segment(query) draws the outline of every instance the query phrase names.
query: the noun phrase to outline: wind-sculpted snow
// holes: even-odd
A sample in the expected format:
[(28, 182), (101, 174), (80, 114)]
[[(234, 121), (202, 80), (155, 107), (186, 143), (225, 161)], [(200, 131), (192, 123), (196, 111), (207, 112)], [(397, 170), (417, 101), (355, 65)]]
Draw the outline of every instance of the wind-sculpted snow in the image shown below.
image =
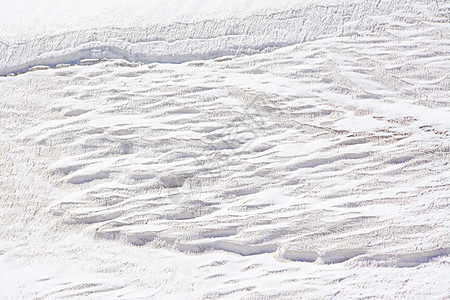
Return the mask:
[[(448, 8), (441, 2), (360, 2), (349, 5), (311, 6), (311, 10), (259, 15), (248, 18), (136, 29), (108, 29), (93, 38), (93, 31), (76, 31), (18, 45), (22, 54), (11, 53), (6, 72), (43, 64), (23, 74), (0, 78), (0, 219), (0, 270), (8, 270), (8, 276), (0, 276), (0, 298), (74, 298), (89, 297), (110, 299), (165, 298), (323, 299), (360, 298), (442, 299), (449, 295), (449, 282), (450, 102)], [(115, 55), (92, 55), (91, 49), (106, 50)], [(268, 46), (280, 48), (251, 55)], [(94, 40), (102, 41), (103, 45), (85, 46)], [(307, 34), (299, 24), (312, 31)]]
[(398, 0), (396, 1), (348, 1), (325, 6), (315, 3), (295, 9), (271, 13), (253, 15), (246, 17), (235, 17), (223, 19), (209, 19), (196, 22), (175, 22), (167, 24), (156, 24), (151, 26), (88, 28), (51, 35), (43, 34), (32, 39), (6, 43), (0, 43), (0, 75), (23, 72), (36, 65), (47, 65), (53, 67), (59, 64), (79, 64), (81, 59), (124, 59), (129, 61), (146, 63), (155, 62), (164, 62), (177, 63), (201, 59), (210, 59), (226, 55), (249, 54), (327, 37), (348, 36), (359, 32), (383, 30), (383, 26), (386, 22), (384, 16), (401, 11), (407, 25), (412, 28), (420, 22), (448, 22), (445, 4), (429, 6), (435, 10), (435, 15), (423, 10), (420, 2)]

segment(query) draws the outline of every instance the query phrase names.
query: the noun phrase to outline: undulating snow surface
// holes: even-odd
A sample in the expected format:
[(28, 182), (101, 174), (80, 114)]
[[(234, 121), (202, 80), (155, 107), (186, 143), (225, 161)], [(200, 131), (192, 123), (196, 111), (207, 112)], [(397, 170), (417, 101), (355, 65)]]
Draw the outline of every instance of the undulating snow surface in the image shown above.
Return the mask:
[(301, 4), (291, 1), (142, 1), (114, 1), (3, 1), (0, 13), (0, 74), (0, 86), (0, 299), (56, 299), (67, 298), (136, 299), (235, 298), (254, 299), (447, 299), (450, 294), (450, 152), (450, 3), (446, 1), (306, 1)]

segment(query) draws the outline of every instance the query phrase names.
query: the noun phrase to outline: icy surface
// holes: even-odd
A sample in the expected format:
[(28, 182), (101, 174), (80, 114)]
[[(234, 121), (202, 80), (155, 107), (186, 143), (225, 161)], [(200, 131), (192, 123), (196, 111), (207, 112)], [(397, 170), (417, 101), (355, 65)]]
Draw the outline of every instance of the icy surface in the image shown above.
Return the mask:
[[(7, 3), (1, 13), (0, 73), (22, 73), (0, 78), (0, 299), (118, 298), (123, 299), (173, 298), (318, 299), (395, 298), (400, 299), (445, 299), (450, 293), (450, 236), (449, 232), (450, 168), (450, 52), (449, 23), (450, 5), (445, 1), (370, 1), (284, 2), (232, 1), (228, 3), (172, 0), (165, 6), (162, 1), (101, 4), (85, 0), (66, 18), (60, 14), (70, 6), (46, 1), (43, 7), (23, 11), (24, 2)], [(164, 6), (160, 14), (151, 9)], [(41, 14), (51, 16), (37, 22)], [(135, 15), (129, 10), (140, 6)]]

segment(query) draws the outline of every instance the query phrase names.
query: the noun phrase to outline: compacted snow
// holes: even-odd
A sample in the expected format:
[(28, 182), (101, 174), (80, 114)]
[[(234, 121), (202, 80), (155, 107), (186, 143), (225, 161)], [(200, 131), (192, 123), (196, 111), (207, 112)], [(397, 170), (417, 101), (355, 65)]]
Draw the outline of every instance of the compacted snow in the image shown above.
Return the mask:
[(63, 298), (142, 299), (228, 298), (261, 299), (447, 299), (450, 294), (450, 77), (450, 3), (446, 1), (307, 1), (299, 4), (294, 1), (210, 1), (136, 1), (103, 4), (92, 1), (46, 1), (40, 6), (30, 1), (8, 1), (0, 14), (0, 75), (0, 92), (0, 299), (59, 299)]

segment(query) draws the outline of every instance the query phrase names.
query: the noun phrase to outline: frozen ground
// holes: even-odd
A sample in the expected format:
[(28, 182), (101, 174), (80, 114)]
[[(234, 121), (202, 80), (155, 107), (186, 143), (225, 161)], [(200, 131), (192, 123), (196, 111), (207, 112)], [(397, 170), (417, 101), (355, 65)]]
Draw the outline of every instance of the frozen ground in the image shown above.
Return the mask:
[[(450, 168), (450, 2), (442, 1), (311, 1), (301, 5), (286, 0), (279, 6), (272, 0), (257, 6), (257, 1), (203, 4), (199, 1), (171, 1), (162, 14), (153, 12), (160, 2), (103, 5), (82, 1), (71, 17), (63, 18), (64, 7), (48, 1), (36, 11), (22, 9), (26, 2), (4, 3), (0, 49), (0, 69), (3, 76), (12, 72), (19, 75), (0, 77), (0, 299), (118, 298), (123, 299), (237, 298), (252, 299), (448, 299), (450, 292), (450, 236), (449, 232)], [(129, 9), (140, 6), (134, 19)], [(50, 15), (34, 25), (40, 14)]]

